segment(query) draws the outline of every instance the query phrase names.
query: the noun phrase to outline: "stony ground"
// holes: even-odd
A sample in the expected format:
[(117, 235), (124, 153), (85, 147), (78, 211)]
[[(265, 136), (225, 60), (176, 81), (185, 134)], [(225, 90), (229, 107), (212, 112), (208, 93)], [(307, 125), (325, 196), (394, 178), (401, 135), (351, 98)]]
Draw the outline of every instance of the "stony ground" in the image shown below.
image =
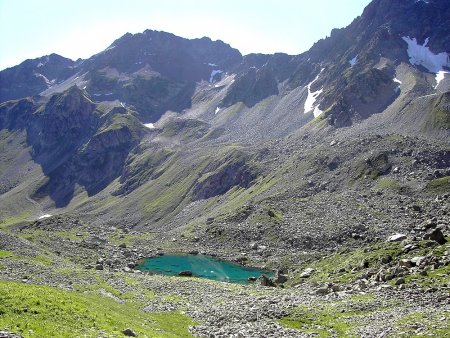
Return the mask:
[[(429, 221), (393, 238), (370, 243), (357, 249), (339, 249), (321, 258), (311, 259), (290, 267), (287, 272), (288, 281), (275, 287), (263, 286), (259, 282), (249, 285), (241, 285), (190, 278), (157, 276), (141, 272), (134, 267), (140, 258), (168, 251), (175, 242), (169, 242), (165, 248), (154, 246), (154, 235), (113, 228), (101, 231), (83, 223), (78, 219), (65, 216), (55, 216), (44, 220), (5, 227), (0, 232), (0, 276), (2, 280), (44, 285), (85, 293), (95, 293), (111, 298), (116, 302), (138, 304), (141, 311), (155, 313), (181, 312), (195, 321), (188, 331), (196, 337), (315, 337), (362, 336), (367, 337), (428, 336), (445, 337), (450, 329), (450, 298), (449, 257), (450, 245), (441, 234), (448, 234), (448, 226), (436, 220)], [(248, 255), (249, 262), (270, 264), (270, 257), (253, 253)], [(14, 332), (25, 337), (34, 336), (24, 332)], [(185, 242), (184, 251), (190, 251), (189, 241)]]

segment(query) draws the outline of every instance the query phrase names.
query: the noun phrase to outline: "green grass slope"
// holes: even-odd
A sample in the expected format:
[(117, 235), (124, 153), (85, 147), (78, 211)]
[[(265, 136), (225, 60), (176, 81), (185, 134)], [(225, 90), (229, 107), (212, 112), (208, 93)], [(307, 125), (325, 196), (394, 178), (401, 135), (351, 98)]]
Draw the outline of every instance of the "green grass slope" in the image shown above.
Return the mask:
[(122, 331), (127, 328), (131, 328), (141, 337), (190, 337), (187, 327), (193, 323), (187, 316), (179, 313), (144, 313), (132, 304), (124, 303), (119, 303), (112, 299), (99, 295), (78, 293), (45, 286), (25, 284), (13, 282), (0, 281), (0, 328), (19, 333), (24, 337), (61, 337), (116, 337), (123, 336)]

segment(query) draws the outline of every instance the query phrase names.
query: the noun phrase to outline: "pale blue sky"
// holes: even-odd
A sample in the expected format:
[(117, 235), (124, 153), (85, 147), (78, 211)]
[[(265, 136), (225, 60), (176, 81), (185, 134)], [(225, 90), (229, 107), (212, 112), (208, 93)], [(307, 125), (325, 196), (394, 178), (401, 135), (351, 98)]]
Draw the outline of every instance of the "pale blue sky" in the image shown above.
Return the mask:
[(332, 28), (344, 27), (360, 14), (370, 0), (126, 0), (0, 0), (0, 70), (18, 64), (26, 59), (46, 55), (54, 52), (73, 59), (86, 58), (103, 50), (115, 40), (127, 32), (135, 33), (150, 29), (167, 31), (188, 38), (208, 36), (214, 40), (220, 39), (238, 49), (244, 54), (255, 52), (266, 53), (283, 52), (291, 54), (298, 54), (310, 48), (314, 42), (329, 35)]

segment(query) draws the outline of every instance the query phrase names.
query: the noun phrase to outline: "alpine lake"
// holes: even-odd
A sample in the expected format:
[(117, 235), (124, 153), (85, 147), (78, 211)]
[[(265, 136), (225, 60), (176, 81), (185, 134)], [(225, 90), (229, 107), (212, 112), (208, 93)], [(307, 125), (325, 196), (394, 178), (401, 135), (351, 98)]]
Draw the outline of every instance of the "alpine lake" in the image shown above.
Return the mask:
[(218, 259), (210, 256), (200, 255), (164, 255), (144, 259), (137, 268), (142, 271), (165, 275), (174, 276), (184, 275), (221, 281), (235, 283), (246, 284), (264, 274), (268, 277), (274, 277), (274, 272), (257, 268), (243, 266), (230, 262)]

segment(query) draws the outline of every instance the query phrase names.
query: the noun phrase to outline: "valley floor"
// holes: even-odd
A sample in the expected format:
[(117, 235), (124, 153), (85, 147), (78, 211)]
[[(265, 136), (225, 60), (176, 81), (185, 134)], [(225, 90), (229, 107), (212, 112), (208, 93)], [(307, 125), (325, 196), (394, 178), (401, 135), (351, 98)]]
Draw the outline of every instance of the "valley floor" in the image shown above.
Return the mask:
[[(449, 264), (449, 244), (438, 245), (434, 240), (418, 240), (407, 251), (400, 242), (377, 242), (358, 249), (342, 249), (320, 259), (312, 260), (290, 270), (287, 284), (269, 288), (257, 284), (241, 285), (191, 278), (159, 276), (140, 272), (132, 267), (139, 257), (146, 256), (145, 248), (153, 244), (149, 238), (147, 245), (134, 245), (136, 238), (145, 239), (145, 234), (128, 234), (114, 228), (101, 239), (96, 237), (90, 228), (82, 225), (75, 228), (66, 227), (73, 220), (54, 217), (38, 224), (20, 223), (3, 227), (0, 233), (0, 332), (1, 337), (115, 337), (134, 333), (141, 337), (291, 337), (402, 337), (423, 336), (446, 337), (450, 331)], [(415, 256), (426, 257), (421, 267), (402, 263)], [(306, 267), (314, 269), (309, 278), (299, 277)], [(388, 256), (392, 258), (390, 263), (382, 259)], [(360, 262), (364, 255), (366, 262)]]

